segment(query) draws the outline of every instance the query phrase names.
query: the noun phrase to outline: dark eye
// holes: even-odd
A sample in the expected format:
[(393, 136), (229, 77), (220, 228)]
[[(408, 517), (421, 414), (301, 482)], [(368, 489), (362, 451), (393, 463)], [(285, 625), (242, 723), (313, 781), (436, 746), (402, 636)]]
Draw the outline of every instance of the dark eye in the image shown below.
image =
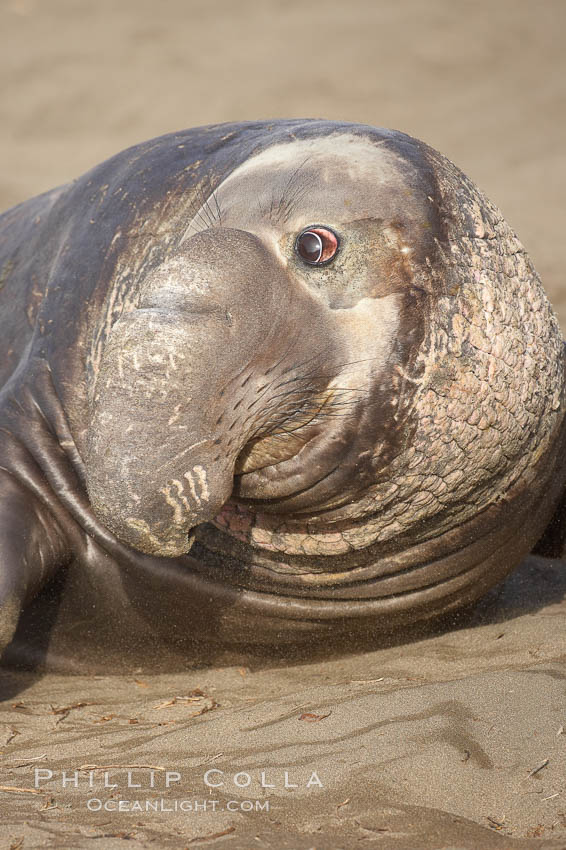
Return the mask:
[(330, 262), (336, 255), (338, 248), (338, 238), (334, 232), (327, 227), (309, 227), (298, 235), (295, 245), (295, 250), (305, 262), (311, 265), (322, 265)]

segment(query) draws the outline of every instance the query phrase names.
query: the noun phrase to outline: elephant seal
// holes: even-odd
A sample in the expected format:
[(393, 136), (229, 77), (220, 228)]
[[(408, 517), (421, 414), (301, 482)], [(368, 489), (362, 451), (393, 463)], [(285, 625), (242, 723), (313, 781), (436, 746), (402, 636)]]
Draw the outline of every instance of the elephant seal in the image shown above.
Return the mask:
[[(525, 251), (497, 210), (452, 163), (423, 143), (399, 132), (315, 119), (216, 125), (168, 135), (124, 151), (71, 184), (19, 205), (0, 218), (0, 429), (0, 637), (8, 662), (75, 670), (126, 669), (199, 661), (204, 653), (285, 653), (293, 646), (328, 651), (468, 605), (497, 583), (531, 551), (556, 515), (566, 479), (564, 347), (558, 324)], [(561, 546), (561, 531), (547, 532), (547, 548)]]

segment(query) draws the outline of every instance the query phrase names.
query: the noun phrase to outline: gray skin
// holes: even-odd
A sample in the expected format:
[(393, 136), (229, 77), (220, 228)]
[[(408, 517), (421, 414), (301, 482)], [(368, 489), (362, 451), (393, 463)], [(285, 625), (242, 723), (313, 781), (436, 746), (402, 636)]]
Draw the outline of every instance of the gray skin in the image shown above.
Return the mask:
[[(499, 213), (460, 171), (438, 153), (404, 134), (357, 125), (312, 121), (281, 121), (200, 128), (132, 147), (76, 182), (8, 211), (0, 220), (0, 430), (0, 635), (7, 662), (65, 669), (158, 668), (213, 658), (285, 653), (296, 647), (329, 652), (379, 640), (381, 634), (467, 606), (506, 576), (544, 535), (544, 552), (562, 553), (561, 497), (566, 477), (564, 347), (556, 319), (524, 250)], [(322, 266), (307, 265), (296, 250), (297, 235), (311, 226), (328, 227), (339, 236), (338, 253)]]

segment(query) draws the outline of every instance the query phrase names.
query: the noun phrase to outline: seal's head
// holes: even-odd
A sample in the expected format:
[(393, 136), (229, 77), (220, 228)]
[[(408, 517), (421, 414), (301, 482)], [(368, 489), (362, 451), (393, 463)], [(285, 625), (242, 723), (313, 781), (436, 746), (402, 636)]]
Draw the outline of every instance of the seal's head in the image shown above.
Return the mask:
[(472, 600), (519, 562), (540, 536), (552, 512), (564, 477), (555, 467), (565, 403), (563, 344), (557, 323), (523, 248), (497, 211), (450, 162), (420, 142), (400, 133), (353, 125), (330, 125), (314, 133), (308, 123), (289, 140), (263, 144), (205, 194), (169, 244), (167, 257), (141, 280), (108, 336), (93, 393), (87, 485), (95, 512), (120, 540), (145, 553), (174, 557), (189, 551), (210, 583), (234, 583), (252, 605), (290, 608), (308, 604), (310, 618), (367, 619), (379, 612), (415, 620)]

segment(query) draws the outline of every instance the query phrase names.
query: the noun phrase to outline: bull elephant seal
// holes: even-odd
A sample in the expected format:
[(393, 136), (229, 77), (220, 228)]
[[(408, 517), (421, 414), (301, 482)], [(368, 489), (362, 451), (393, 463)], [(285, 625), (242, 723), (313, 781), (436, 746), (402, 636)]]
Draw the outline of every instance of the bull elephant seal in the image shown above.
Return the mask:
[(90, 669), (199, 660), (202, 646), (239, 653), (282, 652), (293, 645), (330, 648), (462, 607), (478, 598), (516, 566), (541, 538), (558, 506), (566, 477), (564, 347), (557, 322), (526, 253), (496, 209), (451, 163), (428, 146), (401, 133), (354, 124), (291, 120), (206, 127), (171, 135), (130, 148), (68, 185), (22, 204), (1, 217), (0, 504), (1, 638), (8, 660), (68, 669)]

